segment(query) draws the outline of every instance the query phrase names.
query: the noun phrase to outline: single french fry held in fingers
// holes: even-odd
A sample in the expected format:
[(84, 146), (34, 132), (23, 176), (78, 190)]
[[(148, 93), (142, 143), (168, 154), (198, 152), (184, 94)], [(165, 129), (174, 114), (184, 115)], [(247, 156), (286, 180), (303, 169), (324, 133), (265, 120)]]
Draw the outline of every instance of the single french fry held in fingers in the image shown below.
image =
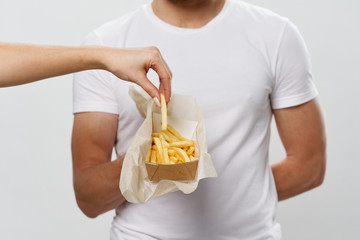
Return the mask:
[(166, 131), (167, 129), (167, 107), (165, 98), (164, 94), (162, 94), (160, 95), (161, 101), (161, 106), (162, 122), (162, 130), (160, 131)]

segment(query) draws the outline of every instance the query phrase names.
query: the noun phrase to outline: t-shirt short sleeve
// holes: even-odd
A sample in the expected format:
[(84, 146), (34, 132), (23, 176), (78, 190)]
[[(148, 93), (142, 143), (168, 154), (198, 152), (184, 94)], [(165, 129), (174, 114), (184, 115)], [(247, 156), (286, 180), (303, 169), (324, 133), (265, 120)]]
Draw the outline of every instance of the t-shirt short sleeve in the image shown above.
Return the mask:
[[(109, 73), (103, 70), (91, 70), (87, 71), (84, 71), (74, 74), (73, 87), (73, 113), (86, 112), (102, 112), (109, 113), (118, 114), (118, 109), (117, 105), (116, 98), (113, 88), (113, 79)], [(100, 40), (94, 32), (88, 35), (85, 39), (83, 45), (102, 45)]]
[(275, 71), (275, 83), (271, 97), (272, 109), (279, 109), (295, 106), (309, 101), (316, 97), (318, 93), (312, 78), (310, 56), (304, 41), (296, 26), (292, 22), (287, 22), (279, 46), (276, 60)]

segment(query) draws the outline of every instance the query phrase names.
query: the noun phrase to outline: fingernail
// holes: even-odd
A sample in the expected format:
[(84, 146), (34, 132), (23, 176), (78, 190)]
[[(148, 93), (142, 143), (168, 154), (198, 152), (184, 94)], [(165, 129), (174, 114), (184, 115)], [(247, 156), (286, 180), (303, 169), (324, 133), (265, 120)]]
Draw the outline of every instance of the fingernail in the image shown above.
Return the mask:
[(161, 107), (159, 100), (157, 97), (154, 97), (153, 100), (155, 104), (159, 107)]

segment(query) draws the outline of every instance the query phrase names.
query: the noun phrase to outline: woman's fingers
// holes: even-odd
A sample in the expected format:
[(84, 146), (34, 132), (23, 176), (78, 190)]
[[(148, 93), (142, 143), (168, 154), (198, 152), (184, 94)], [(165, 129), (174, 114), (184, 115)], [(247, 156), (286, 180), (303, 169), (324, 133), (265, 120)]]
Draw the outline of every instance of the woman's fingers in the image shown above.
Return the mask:
[(165, 62), (162, 58), (160, 54), (159, 56), (160, 57), (156, 59), (151, 66), (152, 69), (158, 74), (160, 83), (159, 88), (160, 93), (164, 93), (167, 102), (171, 101), (170, 100), (171, 94), (171, 74), (170, 70)]
[(160, 96), (158, 88), (154, 85), (152, 83), (146, 76), (147, 75), (142, 74), (138, 82), (138, 85), (142, 87), (153, 99), (155, 104), (159, 107), (160, 107)]

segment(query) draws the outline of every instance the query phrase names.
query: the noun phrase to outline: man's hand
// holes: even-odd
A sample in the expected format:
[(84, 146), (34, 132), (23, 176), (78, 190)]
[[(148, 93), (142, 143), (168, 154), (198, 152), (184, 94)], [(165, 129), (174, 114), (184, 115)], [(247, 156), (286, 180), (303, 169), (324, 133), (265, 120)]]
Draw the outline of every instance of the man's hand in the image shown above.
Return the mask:
[(317, 100), (313, 100), (304, 104), (294, 107), (284, 109), (274, 110), (274, 114), (279, 134), (285, 148), (287, 156), (283, 161), (272, 165), (272, 169), (276, 185), (279, 200), (283, 200), (294, 196), (318, 186), (321, 184), (324, 178), (326, 163), (326, 144), (325, 129), (321, 112)]
[[(121, 79), (135, 83), (142, 87), (152, 98), (160, 99), (159, 91), (165, 94), (167, 102), (169, 102), (171, 94), (171, 82), (172, 74), (168, 66), (164, 60), (159, 50), (155, 47), (148, 47), (144, 48), (106, 48), (101, 49), (102, 55), (104, 55), (98, 59), (102, 61), (105, 70), (107, 70), (111, 72)], [(150, 68), (156, 71), (159, 77), (160, 82), (159, 90), (150, 82), (146, 75)]]

